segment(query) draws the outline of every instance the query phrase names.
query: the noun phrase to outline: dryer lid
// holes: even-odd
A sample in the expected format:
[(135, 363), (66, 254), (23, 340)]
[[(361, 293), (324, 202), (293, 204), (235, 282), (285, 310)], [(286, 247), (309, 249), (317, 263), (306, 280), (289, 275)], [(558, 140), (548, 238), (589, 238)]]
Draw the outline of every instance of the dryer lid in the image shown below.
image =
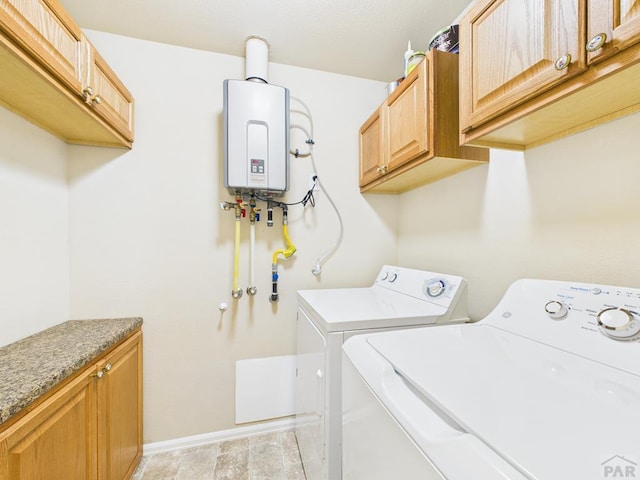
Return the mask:
[(468, 324), (368, 335), (367, 342), (393, 366), (395, 370), (430, 402), (434, 403), (463, 429), (477, 437), (526, 475), (535, 479), (568, 478), (606, 478), (607, 473), (633, 468), (640, 470), (640, 436), (637, 429), (640, 424), (640, 377), (505, 331), (489, 325)]
[(342, 331), (430, 324), (435, 322), (449, 311), (445, 308), (432, 303), (419, 300), (411, 296), (396, 292), (383, 288), (374, 286), (362, 288), (302, 290), (298, 291), (298, 299), (300, 304), (325, 331)]

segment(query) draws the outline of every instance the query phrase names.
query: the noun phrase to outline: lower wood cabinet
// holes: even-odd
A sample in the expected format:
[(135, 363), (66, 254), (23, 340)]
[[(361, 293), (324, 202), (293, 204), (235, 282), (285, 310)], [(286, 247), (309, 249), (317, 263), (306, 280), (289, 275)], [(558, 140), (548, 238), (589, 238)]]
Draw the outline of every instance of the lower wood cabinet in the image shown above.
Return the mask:
[(97, 447), (95, 399), (95, 381), (86, 373), (75, 379), (44, 402), (2, 434), (0, 446), (0, 477), (4, 480), (57, 479), (97, 479), (96, 459)]
[(0, 430), (0, 480), (121, 480), (131, 478), (142, 455), (142, 332), (138, 330), (89, 366), (37, 402), (27, 413)]

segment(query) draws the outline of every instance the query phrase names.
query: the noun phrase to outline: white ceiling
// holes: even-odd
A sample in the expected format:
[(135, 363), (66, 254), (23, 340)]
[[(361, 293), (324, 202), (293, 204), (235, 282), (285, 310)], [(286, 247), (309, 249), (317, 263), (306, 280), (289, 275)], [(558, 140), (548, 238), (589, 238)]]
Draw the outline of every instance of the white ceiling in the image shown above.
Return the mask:
[(431, 37), (442, 28), (453, 23), (471, 0), (59, 0), (81, 27), (139, 38), (244, 57), (244, 40), (251, 35), (259, 35), (271, 43), (269, 61), (389, 82), (403, 75), (403, 54), (410, 39), (414, 50), (425, 50)]

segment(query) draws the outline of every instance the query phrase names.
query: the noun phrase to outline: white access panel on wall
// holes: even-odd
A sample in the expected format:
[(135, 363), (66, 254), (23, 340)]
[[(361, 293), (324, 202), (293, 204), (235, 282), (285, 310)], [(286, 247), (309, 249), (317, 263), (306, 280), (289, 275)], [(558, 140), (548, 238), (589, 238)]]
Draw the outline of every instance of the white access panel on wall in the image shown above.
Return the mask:
[(236, 413), (235, 422), (239, 424), (284, 417), (295, 414), (294, 403), (294, 389), (296, 373), (296, 355), (286, 355), (282, 356), (240, 360), (236, 361), (236, 382), (235, 403)]
[(289, 92), (286, 88), (260, 82), (240, 80), (224, 80), (224, 185), (233, 193), (251, 191), (286, 192), (289, 187)]

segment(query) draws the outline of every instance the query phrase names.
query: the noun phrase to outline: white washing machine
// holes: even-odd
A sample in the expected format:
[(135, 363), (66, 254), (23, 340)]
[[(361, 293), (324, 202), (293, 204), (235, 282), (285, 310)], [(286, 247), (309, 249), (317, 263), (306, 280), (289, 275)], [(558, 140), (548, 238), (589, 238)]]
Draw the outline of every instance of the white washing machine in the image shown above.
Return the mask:
[(359, 288), (303, 290), (298, 292), (297, 336), (296, 419), (296, 434), (307, 480), (337, 480), (341, 479), (341, 379), (342, 345), (346, 339), (357, 334), (449, 323), (468, 322), (466, 281), (457, 276), (384, 265), (371, 287)]
[(344, 480), (433, 479), (466, 480), (524, 480), (640, 478), (640, 289), (557, 281), (521, 280), (512, 285), (492, 313), (478, 323), (366, 335), (349, 339), (344, 345), (343, 378), (343, 476)]

